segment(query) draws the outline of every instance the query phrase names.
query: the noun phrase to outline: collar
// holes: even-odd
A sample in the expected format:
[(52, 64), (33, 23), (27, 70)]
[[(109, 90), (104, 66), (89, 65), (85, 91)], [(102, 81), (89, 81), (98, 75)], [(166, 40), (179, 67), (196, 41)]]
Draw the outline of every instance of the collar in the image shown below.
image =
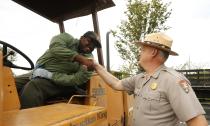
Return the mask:
[[(166, 70), (166, 66), (164, 64), (162, 65), (161, 65), (157, 68), (153, 74), (153, 75), (150, 76), (156, 79), (157, 79), (160, 74), (161, 71)], [(147, 76), (146, 72), (144, 72), (144, 76), (141, 77), (146, 77)]]

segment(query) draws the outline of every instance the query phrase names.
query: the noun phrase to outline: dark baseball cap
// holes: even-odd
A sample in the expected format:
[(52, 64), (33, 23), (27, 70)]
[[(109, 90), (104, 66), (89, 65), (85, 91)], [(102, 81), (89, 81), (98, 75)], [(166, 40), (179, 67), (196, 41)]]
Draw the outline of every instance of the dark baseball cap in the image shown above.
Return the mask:
[(97, 48), (101, 48), (101, 44), (98, 37), (96, 33), (92, 31), (90, 31), (86, 32), (83, 36), (91, 39), (91, 40)]

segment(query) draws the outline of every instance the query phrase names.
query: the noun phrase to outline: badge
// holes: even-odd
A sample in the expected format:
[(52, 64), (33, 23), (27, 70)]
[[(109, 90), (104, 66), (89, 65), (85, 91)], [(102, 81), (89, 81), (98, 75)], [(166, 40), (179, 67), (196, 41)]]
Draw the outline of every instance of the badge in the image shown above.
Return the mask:
[(179, 83), (181, 87), (182, 87), (185, 92), (185, 93), (189, 93), (189, 85), (187, 81), (185, 80), (180, 80)]
[(157, 88), (157, 83), (152, 83), (151, 85), (150, 83), (150, 87), (152, 90), (156, 90)]

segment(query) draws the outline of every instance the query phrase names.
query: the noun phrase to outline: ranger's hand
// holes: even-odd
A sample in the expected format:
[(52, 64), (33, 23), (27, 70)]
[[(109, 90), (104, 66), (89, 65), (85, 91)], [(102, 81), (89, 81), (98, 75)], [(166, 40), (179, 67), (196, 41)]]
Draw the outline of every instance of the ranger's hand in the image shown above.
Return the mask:
[(86, 58), (82, 63), (82, 64), (87, 66), (88, 68), (93, 66), (93, 59), (90, 59)]

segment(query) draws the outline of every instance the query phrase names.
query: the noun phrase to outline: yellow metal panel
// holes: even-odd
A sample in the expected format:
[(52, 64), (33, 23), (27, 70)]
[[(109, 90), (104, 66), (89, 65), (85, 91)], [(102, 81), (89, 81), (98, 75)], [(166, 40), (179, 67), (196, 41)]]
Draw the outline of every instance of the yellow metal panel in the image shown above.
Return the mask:
[(94, 105), (98, 106), (107, 107), (107, 86), (102, 79), (103, 78), (101, 78), (96, 74), (94, 74), (91, 78), (90, 82), (89, 93), (90, 96), (94, 96), (95, 97), (91, 97), (88, 102), (87, 104), (90, 105)]
[(120, 91), (113, 90), (111, 87), (107, 87), (107, 90), (108, 104), (107, 112), (109, 124), (112, 126), (113, 125), (119, 126), (123, 126), (124, 116), (124, 111), (123, 96), (122, 92)]
[(74, 118), (70, 120), (63, 121), (59, 123), (57, 123), (54, 125), (52, 126), (107, 126), (107, 122), (106, 117), (107, 119), (107, 114), (105, 110), (99, 112), (95, 113), (97, 112), (92, 112), (81, 115), (78, 117)]
[(3, 81), (4, 79), (3, 88), (4, 98), (3, 107), (3, 111), (14, 110), (14, 109), (18, 110), (20, 108), (20, 104), (18, 94), (16, 88), (15, 82), (12, 71), (11, 72), (11, 68), (7, 67), (3, 67)]
[(115, 125), (120, 126), (124, 125), (122, 123), (124, 118), (124, 114), (123, 97), (122, 92), (114, 90), (106, 84), (98, 74), (94, 74), (91, 78), (90, 83), (89, 93), (91, 96), (95, 96), (95, 98), (90, 98), (89, 102), (88, 104), (92, 105), (101, 106), (105, 107), (107, 110), (107, 115), (109, 125)]
[(123, 92), (123, 102), (124, 106), (125, 120), (125, 126), (131, 126), (132, 122), (133, 114), (133, 110), (134, 96), (133, 95), (129, 95), (125, 92)]
[(2, 116), (3, 112), (3, 58), (1, 50), (0, 53), (0, 126), (2, 126), (2, 120), (3, 114)]
[(4, 112), (3, 117), (3, 126), (44, 126), (48, 125), (57, 126), (83, 126), (79, 124), (84, 124), (84, 126), (108, 126), (107, 125), (106, 119), (107, 117), (105, 108), (101, 107), (93, 106), (79, 105), (73, 104), (59, 103), (61, 104), (56, 104), (45, 106), (27, 109), (12, 111)]

